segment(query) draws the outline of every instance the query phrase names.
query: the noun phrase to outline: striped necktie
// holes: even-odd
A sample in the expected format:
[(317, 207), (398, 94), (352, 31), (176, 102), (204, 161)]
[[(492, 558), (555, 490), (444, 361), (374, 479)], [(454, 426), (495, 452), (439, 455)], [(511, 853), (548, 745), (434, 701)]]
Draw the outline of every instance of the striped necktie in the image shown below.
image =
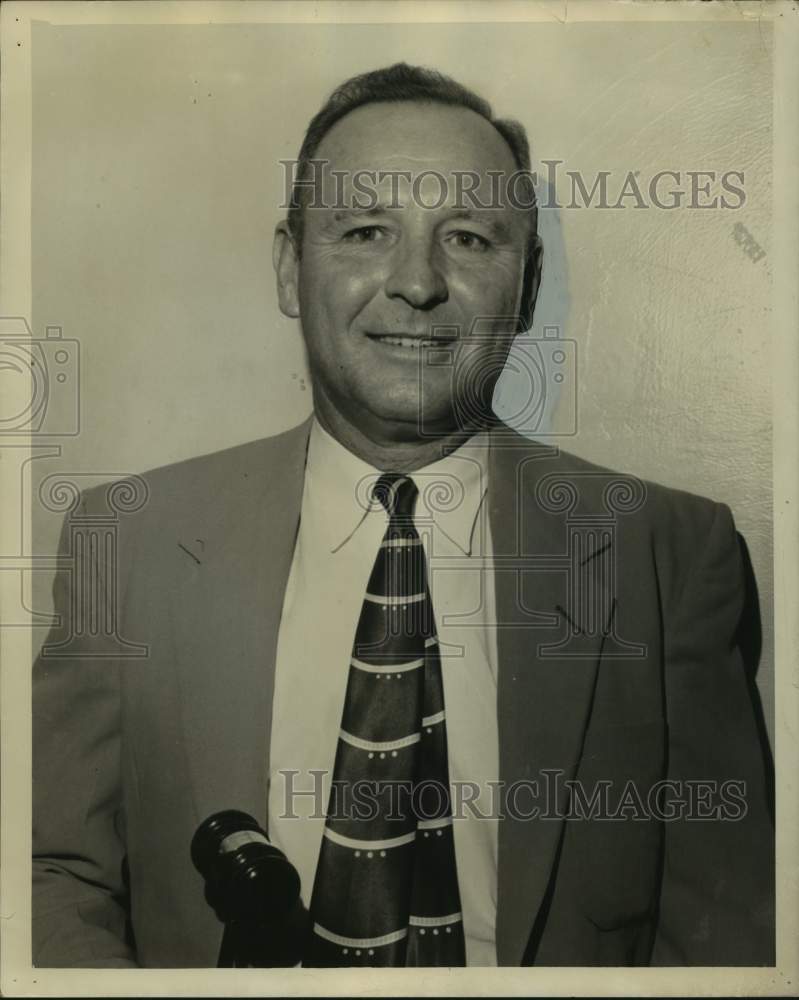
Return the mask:
[(373, 488), (390, 518), (370, 577), (355, 636), (329, 802), (311, 902), (311, 924), (304, 966), (464, 966), (465, 954), (451, 815), (442, 675), (423, 546), (412, 520), (418, 489), (409, 475), (383, 474)]

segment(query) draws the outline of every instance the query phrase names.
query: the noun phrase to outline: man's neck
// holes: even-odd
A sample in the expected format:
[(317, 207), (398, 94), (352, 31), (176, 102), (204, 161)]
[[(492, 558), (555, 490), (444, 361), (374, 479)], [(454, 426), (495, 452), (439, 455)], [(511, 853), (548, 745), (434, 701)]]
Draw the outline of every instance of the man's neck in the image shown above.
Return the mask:
[(346, 449), (371, 466), (382, 471), (412, 472), (438, 461), (464, 444), (478, 432), (495, 424), (498, 420), (493, 413), (469, 426), (442, 432), (440, 436), (420, 438), (387, 438), (367, 433), (337, 413), (331, 413), (325, 405), (315, 406), (315, 415), (322, 427)]

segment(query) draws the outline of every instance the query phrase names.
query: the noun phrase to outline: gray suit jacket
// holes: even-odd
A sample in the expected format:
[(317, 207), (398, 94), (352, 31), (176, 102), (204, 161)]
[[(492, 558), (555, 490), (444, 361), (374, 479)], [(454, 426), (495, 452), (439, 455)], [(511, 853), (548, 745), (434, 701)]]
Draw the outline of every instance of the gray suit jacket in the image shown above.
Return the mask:
[[(768, 815), (765, 771), (737, 637), (743, 602), (741, 558), (729, 508), (702, 498), (629, 479), (507, 432), (493, 434), (489, 462), (489, 506), (496, 566), (500, 780), (523, 790), (499, 828), (497, 954), (501, 965), (752, 965), (773, 963), (773, 832)], [(34, 963), (40, 966), (215, 966), (222, 929), (204, 900), (202, 880), (190, 865), (189, 844), (198, 824), (218, 809), (242, 808), (267, 826), (267, 780), (277, 629), (298, 525), (308, 423), (286, 433), (147, 473), (148, 502), (119, 527), (118, 564), (88, 537), (93, 512), (105, 511), (105, 489), (87, 492), (62, 533), (62, 553), (90, 555), (93, 568), (81, 584), (67, 568), (56, 576), (54, 594), (60, 619), (34, 669)], [(611, 801), (617, 803), (630, 781), (642, 802), (662, 779), (745, 783), (745, 816), (736, 815), (735, 793), (720, 793), (728, 820), (643, 818), (635, 803), (612, 819), (578, 814), (601, 782), (611, 782)], [(81, 618), (93, 581), (99, 617)], [(537, 790), (539, 815), (523, 819)], [(119, 657), (138, 643), (148, 655)]]

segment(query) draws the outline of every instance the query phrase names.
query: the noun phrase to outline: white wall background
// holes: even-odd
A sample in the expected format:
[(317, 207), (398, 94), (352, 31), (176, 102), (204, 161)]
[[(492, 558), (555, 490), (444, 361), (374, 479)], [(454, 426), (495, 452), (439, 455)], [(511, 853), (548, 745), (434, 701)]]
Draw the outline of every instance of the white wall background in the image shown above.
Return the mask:
[[(81, 342), (81, 435), (64, 441), (61, 457), (34, 462), (34, 485), (50, 472), (132, 473), (283, 430), (302, 420), (312, 405), (299, 333), (277, 310), (271, 266), (271, 237), (284, 187), (278, 160), (296, 156), (306, 123), (333, 87), (352, 74), (401, 60), (439, 67), (489, 98), (498, 113), (518, 118), (527, 126), (536, 158), (565, 160), (563, 170), (612, 171), (610, 188), (616, 191), (628, 170), (638, 170), (643, 183), (659, 170), (743, 170), (747, 200), (741, 210), (569, 210), (541, 213), (548, 256), (535, 328), (556, 323), (577, 344), (578, 433), (561, 444), (590, 460), (728, 502), (750, 550), (760, 598), (764, 643), (758, 680), (770, 728), (773, 702), (770, 411), (771, 43), (767, 24), (651, 23), (647, 24), (51, 26), (40, 22), (33, 30), (33, 327), (38, 335), (51, 323)], [(52, 551), (60, 518), (34, 508), (36, 552)], [(732, 236), (740, 221), (767, 253), (754, 264)], [(47, 610), (49, 580), (36, 573), (36, 609)], [(514, 384), (507, 381), (499, 399), (512, 412)], [(552, 429), (567, 429), (571, 417), (559, 409)]]

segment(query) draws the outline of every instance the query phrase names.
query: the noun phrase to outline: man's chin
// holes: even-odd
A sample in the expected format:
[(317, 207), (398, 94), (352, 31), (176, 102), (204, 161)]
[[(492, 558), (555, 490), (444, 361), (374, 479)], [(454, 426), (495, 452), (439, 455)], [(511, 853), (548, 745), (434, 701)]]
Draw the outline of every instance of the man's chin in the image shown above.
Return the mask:
[(383, 439), (409, 442), (440, 439), (461, 432), (474, 432), (493, 418), (491, 413), (482, 418), (475, 414), (461, 414), (451, 409), (419, 412), (418, 408), (391, 407), (384, 405), (372, 411), (375, 422), (380, 425)]
[(370, 417), (382, 427), (385, 436), (403, 440), (422, 440), (426, 438), (434, 438), (450, 434), (459, 429), (456, 410), (449, 406), (427, 407), (420, 405), (419, 399), (394, 399), (383, 397), (371, 400), (368, 409)]

